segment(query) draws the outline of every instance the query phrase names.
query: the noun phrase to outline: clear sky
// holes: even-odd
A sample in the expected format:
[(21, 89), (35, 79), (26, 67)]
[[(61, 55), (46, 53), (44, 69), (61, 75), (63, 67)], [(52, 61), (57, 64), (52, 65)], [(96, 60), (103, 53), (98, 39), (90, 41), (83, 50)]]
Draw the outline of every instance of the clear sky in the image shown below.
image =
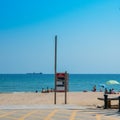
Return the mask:
[(58, 35), (58, 60), (57, 71), (60, 72), (68, 71), (70, 73), (120, 73), (120, 0), (1, 0), (0, 3), (0, 73), (24, 73), (33, 72), (54, 73), (54, 39), (55, 35)]

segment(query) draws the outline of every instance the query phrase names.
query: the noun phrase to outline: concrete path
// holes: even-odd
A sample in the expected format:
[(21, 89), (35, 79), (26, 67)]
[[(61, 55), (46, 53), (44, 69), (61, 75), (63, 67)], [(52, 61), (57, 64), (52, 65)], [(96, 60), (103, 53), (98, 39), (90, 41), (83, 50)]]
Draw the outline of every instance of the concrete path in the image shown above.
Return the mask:
[(119, 113), (117, 109), (116, 110), (106, 109), (108, 110), (103, 109), (99, 109), (86, 106), (85, 107), (81, 106), (71, 105), (33, 105), (29, 106), (23, 105), (10, 105), (6, 106), (0, 106), (0, 120), (120, 120), (120, 111)]
[(56, 104), (58, 105), (4, 105), (0, 106), (0, 109), (84, 109), (88, 107), (74, 105), (68, 105), (62, 104), (64, 105), (60, 105)]

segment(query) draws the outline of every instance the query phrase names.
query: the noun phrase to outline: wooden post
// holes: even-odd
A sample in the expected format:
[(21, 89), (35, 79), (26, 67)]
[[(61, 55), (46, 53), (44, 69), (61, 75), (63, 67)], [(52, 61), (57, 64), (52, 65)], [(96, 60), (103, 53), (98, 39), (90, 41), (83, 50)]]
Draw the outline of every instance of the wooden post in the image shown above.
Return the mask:
[(119, 111), (117, 112), (120, 112), (120, 96), (118, 97), (119, 99)]
[(104, 109), (107, 109), (108, 107), (108, 101), (107, 103), (108, 99), (108, 95), (105, 94), (104, 97)]
[(67, 104), (67, 78), (68, 80), (67, 76), (67, 72), (65, 72), (65, 104)]
[(56, 104), (56, 85), (57, 77), (56, 79), (57, 67), (57, 34), (55, 37), (55, 63), (54, 68), (55, 66), (54, 70), (55, 74), (55, 83), (54, 96), (54, 104)]

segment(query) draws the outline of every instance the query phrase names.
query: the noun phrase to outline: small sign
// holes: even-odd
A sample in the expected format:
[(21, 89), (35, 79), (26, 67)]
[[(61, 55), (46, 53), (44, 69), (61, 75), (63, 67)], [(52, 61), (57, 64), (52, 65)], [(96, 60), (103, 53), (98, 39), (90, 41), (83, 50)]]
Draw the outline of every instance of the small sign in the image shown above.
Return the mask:
[(64, 92), (68, 90), (67, 87), (66, 87), (68, 82), (66, 81), (68, 81), (67, 78), (69, 77), (65, 77), (69, 74), (65, 73), (57, 73), (56, 76), (56, 92)]
[(61, 81), (57, 81), (56, 85), (57, 84), (58, 85), (62, 85), (65, 84)]
[(56, 88), (58, 92), (63, 92), (65, 89), (65, 87), (63, 86), (57, 86)]
[(60, 77), (60, 79), (64, 78), (65, 80), (65, 73), (57, 73), (56, 76), (59, 80)]

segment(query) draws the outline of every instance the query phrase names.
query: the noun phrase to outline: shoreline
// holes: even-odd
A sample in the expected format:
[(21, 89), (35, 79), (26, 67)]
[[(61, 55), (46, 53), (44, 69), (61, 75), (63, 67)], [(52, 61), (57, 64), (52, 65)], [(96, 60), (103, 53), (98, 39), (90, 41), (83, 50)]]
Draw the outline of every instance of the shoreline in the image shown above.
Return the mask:
[[(23, 91), (17, 92), (0, 92), (0, 94), (15, 94), (19, 93), (17, 94), (22, 93), (39, 93), (37, 94), (42, 93), (42, 90), (40, 91), (35, 92), (37, 91), (25, 91), (21, 92)], [(81, 91), (69, 91), (66, 93), (73, 93), (84, 92), (82, 93), (90, 92), (94, 92), (92, 90), (90, 91), (85, 90)], [(51, 92), (51, 91), (45, 93), (54, 93), (54, 91)], [(56, 92), (59, 93), (65, 93), (63, 92)], [(97, 91), (95, 92), (99, 92), (101, 91)], [(44, 93), (44, 92), (43, 91), (43, 93)]]

